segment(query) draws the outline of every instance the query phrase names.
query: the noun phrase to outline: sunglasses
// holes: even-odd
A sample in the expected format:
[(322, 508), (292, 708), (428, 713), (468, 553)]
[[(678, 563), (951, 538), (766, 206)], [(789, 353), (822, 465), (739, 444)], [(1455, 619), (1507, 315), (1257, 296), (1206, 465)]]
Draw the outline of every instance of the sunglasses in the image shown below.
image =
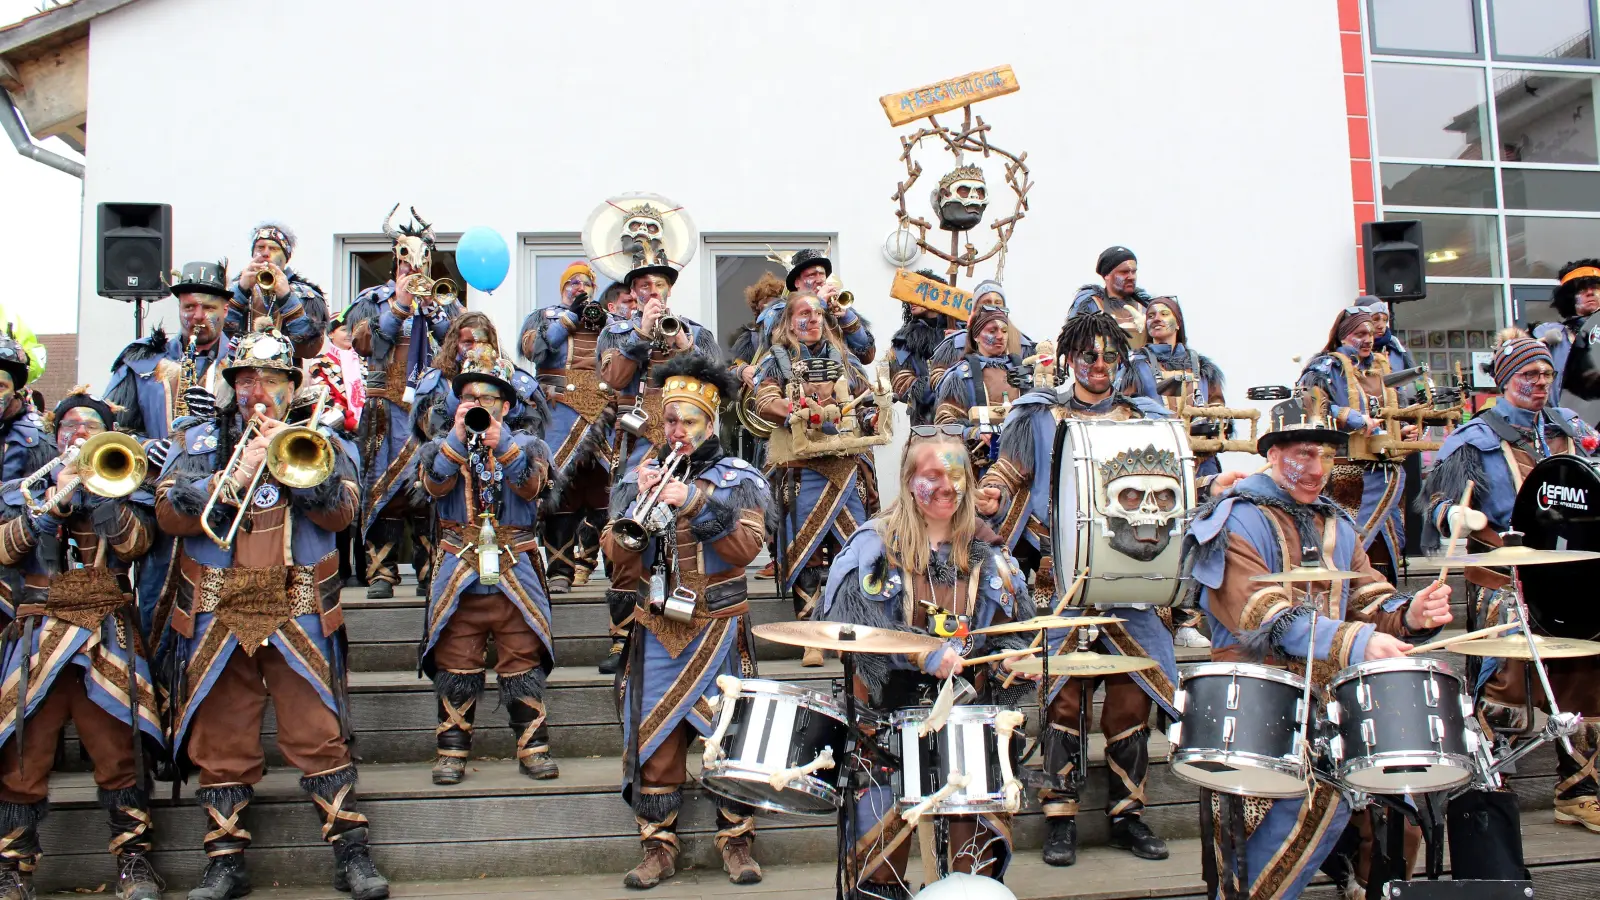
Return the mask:
[(942, 435), (956, 437), (961, 437), (965, 434), (966, 426), (954, 423), (949, 423), (941, 425), (911, 425), (911, 434), (916, 437), (925, 438), (936, 437)]
[(1102, 359), (1109, 365), (1117, 364), (1120, 360), (1121, 354), (1117, 351), (1082, 350), (1073, 355), (1090, 365), (1094, 365)]

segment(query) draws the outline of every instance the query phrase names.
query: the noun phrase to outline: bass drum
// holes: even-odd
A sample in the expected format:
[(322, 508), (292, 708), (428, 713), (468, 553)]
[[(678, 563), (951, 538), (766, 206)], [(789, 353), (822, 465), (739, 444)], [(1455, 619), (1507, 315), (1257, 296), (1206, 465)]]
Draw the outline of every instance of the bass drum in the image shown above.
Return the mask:
[(1179, 578), (1181, 545), (1195, 508), (1195, 463), (1182, 418), (1121, 420), (1066, 420), (1057, 426), (1053, 456), (1051, 529), (1058, 597), (1086, 567), (1092, 572), (1073, 604), (1080, 606), (1150, 605), (1170, 606), (1181, 600), (1183, 583)]
[[(1523, 543), (1532, 548), (1600, 551), (1600, 462), (1575, 456), (1561, 455), (1542, 460), (1531, 470), (1515, 500), (1511, 526), (1524, 534)], [(1600, 559), (1519, 568), (1529, 612), (1535, 632), (1554, 637), (1600, 641), (1600, 606), (1579, 586), (1600, 584)]]

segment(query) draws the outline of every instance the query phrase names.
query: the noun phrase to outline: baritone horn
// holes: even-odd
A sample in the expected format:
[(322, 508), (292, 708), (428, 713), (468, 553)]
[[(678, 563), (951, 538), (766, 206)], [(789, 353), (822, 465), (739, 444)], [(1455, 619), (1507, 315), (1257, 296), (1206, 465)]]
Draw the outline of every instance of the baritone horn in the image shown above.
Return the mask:
[[(243, 464), (244, 450), (260, 432), (260, 423), (266, 411), (263, 403), (255, 406), (255, 415), (238, 437), (235, 448), (226, 465), (215, 477), (215, 486), (202, 511), (201, 528), (222, 550), (230, 550), (249, 507), (249, 502), (262, 482), (264, 473), (270, 472), (277, 481), (291, 488), (313, 488), (324, 482), (333, 473), (335, 458), (332, 442), (315, 428), (329, 399), (326, 391), (319, 391), (308, 424), (288, 425), (274, 434), (268, 445), (265, 459), (255, 472), (242, 495), (231, 487), (232, 480)], [(211, 512), (222, 499), (238, 507), (225, 534), (219, 536), (210, 525)]]

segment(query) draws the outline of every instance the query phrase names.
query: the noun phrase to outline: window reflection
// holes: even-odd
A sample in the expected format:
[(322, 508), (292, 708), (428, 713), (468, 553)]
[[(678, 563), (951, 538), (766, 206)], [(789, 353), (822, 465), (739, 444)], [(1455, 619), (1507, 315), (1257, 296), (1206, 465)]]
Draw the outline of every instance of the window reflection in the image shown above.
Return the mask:
[(1379, 154), (1384, 157), (1403, 157), (1476, 160), (1483, 159), (1482, 141), (1488, 125), (1482, 68), (1379, 63), (1373, 65), (1375, 116)]
[(1388, 163), (1381, 166), (1384, 203), (1391, 206), (1412, 206), (1494, 208), (1496, 204), (1493, 171), (1489, 168), (1453, 166), (1434, 166)]
[(1503, 325), (1503, 307), (1500, 287), (1491, 285), (1429, 284), (1427, 298), (1419, 301), (1395, 304), (1392, 326), (1419, 363), (1428, 363), (1440, 383), (1454, 383), (1457, 366), (1470, 382), (1473, 352), (1484, 352), (1492, 346), (1495, 332)]
[(1503, 174), (1505, 205), (1512, 209), (1595, 211), (1600, 212), (1600, 172), (1587, 171), (1517, 169), (1504, 169)]
[(1374, 34), (1373, 45), (1375, 52), (1397, 53), (1416, 52), (1476, 55), (1477, 47), (1474, 9), (1472, 0), (1373, 0), (1370, 8)]
[(1600, 246), (1600, 219), (1507, 216), (1507, 249), (1511, 277), (1555, 279), (1561, 266), (1568, 261), (1595, 255), (1596, 248)]
[(1524, 57), (1562, 59), (1590, 59), (1592, 55), (1590, 0), (1493, 0), (1491, 7), (1495, 57)]
[(1508, 162), (1531, 162), (1593, 165), (1600, 162), (1597, 153), (1593, 78), (1522, 70), (1495, 69), (1494, 84), (1501, 160)]
[(1498, 248), (1499, 244), (1496, 217), (1489, 215), (1468, 215), (1405, 213), (1396, 217), (1414, 218), (1422, 222), (1426, 257), (1426, 276), (1430, 278), (1449, 277), (1497, 277), (1501, 275)]

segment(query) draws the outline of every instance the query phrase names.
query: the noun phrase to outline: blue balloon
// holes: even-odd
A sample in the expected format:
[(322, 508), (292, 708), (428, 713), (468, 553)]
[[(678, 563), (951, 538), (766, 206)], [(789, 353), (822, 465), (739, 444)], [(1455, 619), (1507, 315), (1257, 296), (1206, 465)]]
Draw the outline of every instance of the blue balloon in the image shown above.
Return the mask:
[(463, 234), (456, 247), (455, 256), (458, 267), (465, 281), (472, 287), (480, 291), (491, 292), (502, 284), (508, 274), (510, 261), (509, 247), (501, 235), (491, 228), (480, 226), (469, 229)]

